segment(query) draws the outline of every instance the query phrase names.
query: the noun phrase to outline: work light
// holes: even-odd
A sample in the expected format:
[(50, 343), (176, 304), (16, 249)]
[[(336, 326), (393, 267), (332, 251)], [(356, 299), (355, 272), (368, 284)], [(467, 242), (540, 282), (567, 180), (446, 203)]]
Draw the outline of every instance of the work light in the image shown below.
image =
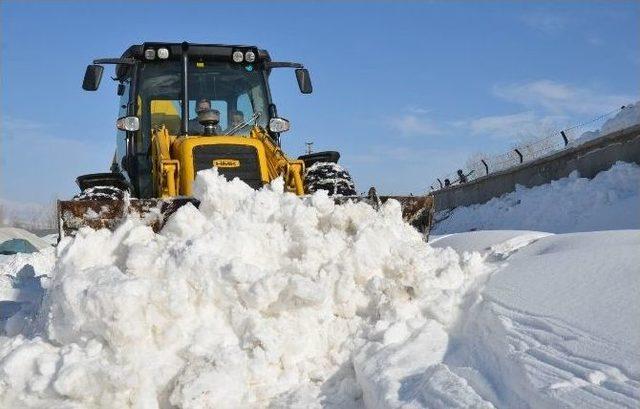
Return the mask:
[(156, 53), (155, 49), (152, 49), (150, 48), (145, 50), (144, 55), (147, 60), (151, 60), (155, 59), (156, 55)]
[(254, 52), (250, 50), (244, 54), (244, 58), (246, 62), (251, 63), (253, 63), (254, 62), (256, 57)]
[(269, 124), (269, 131), (279, 133), (288, 131), (290, 128), (290, 124), (288, 120), (287, 120), (283, 118), (275, 117), (270, 119)]
[(116, 125), (117, 129), (125, 131), (135, 131), (139, 130), (140, 126), (140, 121), (138, 117), (134, 116), (129, 116), (125, 117), (121, 117), (116, 121)]
[(237, 50), (233, 52), (232, 57), (233, 61), (237, 63), (241, 63), (243, 61), (244, 57), (244, 56), (242, 52), (243, 51)]
[(164, 48), (159, 48), (157, 51), (157, 55), (159, 59), (167, 59), (169, 56), (169, 51), (168, 49), (163, 47)]

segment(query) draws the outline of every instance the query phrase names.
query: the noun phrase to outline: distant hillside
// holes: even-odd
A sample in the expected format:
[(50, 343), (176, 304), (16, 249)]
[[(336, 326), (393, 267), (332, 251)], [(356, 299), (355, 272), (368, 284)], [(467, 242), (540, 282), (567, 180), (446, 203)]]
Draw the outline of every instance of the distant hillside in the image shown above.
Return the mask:
[(28, 203), (21, 203), (0, 199), (0, 226), (10, 226), (23, 228), (33, 232), (50, 230), (56, 228), (57, 224), (57, 220), (55, 203), (46, 204)]

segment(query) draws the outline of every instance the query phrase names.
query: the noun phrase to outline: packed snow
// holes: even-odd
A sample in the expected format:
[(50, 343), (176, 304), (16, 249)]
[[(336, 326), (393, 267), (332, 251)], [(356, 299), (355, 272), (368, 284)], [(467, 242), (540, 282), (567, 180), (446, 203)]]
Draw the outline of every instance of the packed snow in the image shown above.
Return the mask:
[[(56, 248), (30, 254), (0, 257), (1, 291), (14, 298), (11, 312), (4, 308), (0, 340), (0, 407), (129, 408), (295, 407), (360, 408), (468, 408), (637, 407), (640, 402), (640, 300), (636, 296), (640, 288), (640, 230), (596, 231), (555, 235), (544, 220), (588, 210), (578, 199), (580, 190), (598, 194), (605, 186), (621, 188), (593, 202), (608, 225), (581, 222), (584, 230), (639, 228), (629, 222), (637, 213), (627, 213), (626, 226), (611, 214), (630, 211), (637, 202), (639, 170), (635, 165), (618, 164), (599, 180), (567, 179), (564, 189), (547, 187), (556, 200), (567, 199), (564, 207), (552, 206), (525, 230), (517, 217), (508, 230), (454, 233), (459, 225), (439, 225), (439, 234), (429, 242), (402, 220), (398, 203), (390, 200), (377, 212), (363, 202), (337, 205), (322, 191), (304, 199), (284, 192), (281, 179), (257, 192), (238, 180), (227, 182), (213, 170), (199, 173), (194, 188), (201, 207), (183, 206), (158, 235), (132, 218), (115, 231), (82, 229), (75, 239), (64, 238)], [(487, 208), (506, 218), (521, 203), (529, 203), (521, 189), (519, 199)], [(475, 212), (488, 220), (490, 215), (478, 207)]]
[(435, 216), (436, 223), (432, 231), (434, 235), (478, 230), (525, 229), (559, 233), (616, 229), (640, 229), (640, 166), (630, 163), (618, 162), (608, 170), (597, 174), (592, 180), (578, 177), (577, 172), (573, 172), (569, 177), (531, 188), (517, 187), (515, 191), (490, 200), (486, 203), (439, 212)]
[(12, 255), (0, 255), (0, 298), (0, 337), (4, 335), (13, 336), (22, 332), (34, 319), (40, 307), (45, 288), (48, 284), (55, 258), (54, 248), (50, 247), (35, 253), (23, 253)]
[(525, 407), (636, 408), (640, 405), (640, 300), (637, 296), (640, 289), (640, 166), (620, 162), (590, 180), (573, 174), (569, 177), (530, 189), (519, 187), (513, 192), (485, 203), (438, 213), (431, 246), (442, 248), (452, 248), (462, 253), (481, 252), (485, 263), (498, 265), (480, 293), (479, 301), (466, 310), (456, 329), (450, 332), (451, 352), (443, 362), (451, 368), (468, 367), (477, 372), (468, 379), (480, 379), (477, 391), (486, 391), (485, 382), (492, 387), (483, 396), (498, 407)]
[(432, 246), (462, 248), (466, 251), (479, 251), (486, 256), (486, 261), (503, 265), (490, 278), (482, 292), (482, 299), (468, 310), (458, 329), (449, 335), (456, 342), (444, 362), (451, 367), (472, 367), (492, 388), (492, 402), (498, 407), (556, 408), (561, 407), (590, 408), (637, 408), (640, 403), (640, 302), (637, 295), (640, 291), (640, 230), (620, 230), (559, 234), (519, 231), (482, 231), (454, 234), (435, 241)]

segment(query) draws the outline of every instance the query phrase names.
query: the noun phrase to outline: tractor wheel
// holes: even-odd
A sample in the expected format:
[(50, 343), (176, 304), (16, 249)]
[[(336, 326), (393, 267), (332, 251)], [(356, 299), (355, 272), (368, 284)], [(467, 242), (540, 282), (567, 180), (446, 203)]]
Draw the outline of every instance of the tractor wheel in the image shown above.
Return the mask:
[(99, 200), (104, 199), (119, 200), (123, 200), (125, 195), (125, 191), (113, 186), (94, 186), (96, 187), (91, 187), (84, 190), (80, 193), (74, 196), (73, 200)]
[(352, 179), (348, 171), (336, 163), (326, 162), (317, 162), (307, 169), (304, 176), (304, 185), (305, 193), (309, 194), (321, 190), (326, 190), (330, 196), (336, 195), (351, 196), (356, 195), (355, 187)]

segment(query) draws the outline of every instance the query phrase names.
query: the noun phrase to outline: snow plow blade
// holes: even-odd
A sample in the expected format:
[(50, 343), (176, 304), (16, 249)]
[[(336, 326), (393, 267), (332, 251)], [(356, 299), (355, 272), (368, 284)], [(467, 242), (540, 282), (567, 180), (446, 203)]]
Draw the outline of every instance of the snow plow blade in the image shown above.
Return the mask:
[[(199, 200), (188, 197), (179, 197), (164, 199), (128, 199), (116, 200), (103, 197), (99, 198), (61, 201), (57, 204), (60, 237), (74, 236), (77, 230), (83, 227), (89, 227), (95, 229), (105, 228), (113, 230), (128, 217), (135, 217), (141, 220), (155, 231), (159, 232), (169, 217), (179, 208), (188, 203), (199, 206)], [(368, 196), (337, 196), (333, 199), (339, 204), (351, 201), (364, 201), (376, 209), (389, 199), (394, 199), (400, 202), (402, 209), (403, 219), (425, 235), (429, 233), (433, 212), (433, 198), (429, 196), (377, 196), (374, 189), (371, 189)]]
[(434, 209), (434, 202), (432, 196), (381, 196), (380, 199), (382, 203), (390, 199), (397, 200), (401, 204), (403, 219), (410, 224), (420, 232), (424, 234), (427, 238), (432, 224)]
[(185, 197), (177, 197), (169, 199), (131, 199), (115, 200), (107, 198), (102, 198), (62, 201), (58, 201), (57, 206), (60, 237), (75, 235), (76, 231), (83, 227), (89, 227), (97, 230), (103, 228), (113, 230), (126, 219), (130, 217), (137, 217), (158, 233), (168, 218), (179, 208), (187, 203), (191, 203), (197, 207), (200, 203), (197, 199)]

